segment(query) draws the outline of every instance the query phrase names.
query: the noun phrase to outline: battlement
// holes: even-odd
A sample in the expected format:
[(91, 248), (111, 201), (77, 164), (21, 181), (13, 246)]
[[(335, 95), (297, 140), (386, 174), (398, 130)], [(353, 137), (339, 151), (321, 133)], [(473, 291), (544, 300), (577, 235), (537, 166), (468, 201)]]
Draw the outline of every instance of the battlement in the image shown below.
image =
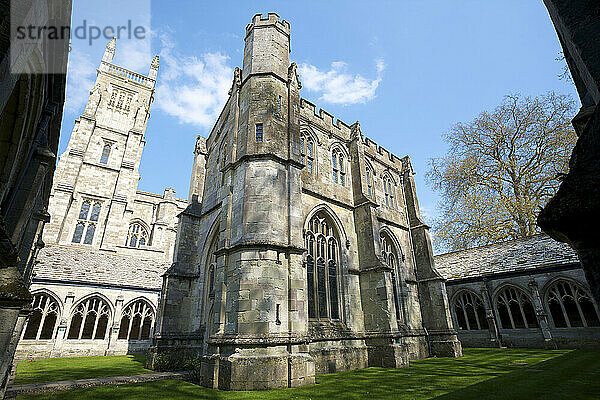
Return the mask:
[(331, 114), (323, 109), (319, 109), (318, 114), (316, 111), (316, 106), (311, 102), (301, 97), (300, 101), (300, 105), (301, 109), (304, 109), (313, 116), (319, 118), (326, 127), (335, 128), (338, 132), (342, 136), (349, 139), (351, 135), (351, 127), (347, 124), (341, 120), (337, 119)]
[(264, 18), (263, 14), (256, 14), (253, 18), (252, 23), (248, 24), (246, 28), (246, 36), (250, 33), (252, 29), (258, 27), (275, 26), (281, 30), (289, 36), (290, 32), (290, 24), (285, 20), (280, 21), (280, 17), (275, 13), (268, 13), (266, 18)]
[[(333, 132), (337, 131), (337, 133), (347, 140), (351, 139), (352, 127), (340, 120), (335, 118), (332, 114), (322, 109), (319, 109), (318, 114), (315, 104), (301, 97), (300, 102), (300, 108), (311, 116), (318, 118), (322, 127)], [(400, 170), (404, 169), (403, 160), (409, 156), (402, 158), (402, 159), (376, 143), (370, 139), (361, 135), (361, 139), (366, 147), (372, 150), (372, 155), (380, 157), (392, 163), (397, 168)]]
[(401, 158), (397, 156), (385, 148), (379, 145), (375, 142), (369, 138), (365, 137), (363, 141), (364, 145), (369, 149), (373, 151), (374, 155), (378, 155), (387, 160), (391, 162), (394, 166), (400, 170), (403, 170), (405, 166), (403, 162), (404, 159), (408, 158), (408, 156)]

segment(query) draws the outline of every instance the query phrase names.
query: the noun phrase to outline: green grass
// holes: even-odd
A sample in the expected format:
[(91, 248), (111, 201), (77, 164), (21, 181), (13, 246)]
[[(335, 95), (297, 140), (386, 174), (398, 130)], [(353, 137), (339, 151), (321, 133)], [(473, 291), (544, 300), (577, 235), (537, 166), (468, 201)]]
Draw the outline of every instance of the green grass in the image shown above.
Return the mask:
[(22, 361), (17, 366), (16, 375), (14, 385), (51, 382), (65, 380), (72, 380), (103, 377), (134, 375), (153, 372), (144, 368), (146, 355), (127, 355), (125, 356), (107, 356), (45, 359), (32, 361)]
[(398, 369), (369, 368), (362, 370), (319, 376), (314, 386), (265, 392), (222, 392), (199, 387), (185, 382), (172, 380), (130, 385), (101, 387), (57, 393), (34, 397), (34, 399), (75, 399), (90, 398), (102, 400), (167, 398), (172, 399), (212, 399), (227, 400), (250, 399), (301, 399), (305, 400), (366, 399), (370, 400), (385, 399), (411, 400), (436, 398), (445, 400), (492, 399), (594, 399), (600, 398), (600, 351), (566, 351), (507, 349), (465, 349), (465, 356), (459, 359), (438, 358), (412, 362), (410, 368)]

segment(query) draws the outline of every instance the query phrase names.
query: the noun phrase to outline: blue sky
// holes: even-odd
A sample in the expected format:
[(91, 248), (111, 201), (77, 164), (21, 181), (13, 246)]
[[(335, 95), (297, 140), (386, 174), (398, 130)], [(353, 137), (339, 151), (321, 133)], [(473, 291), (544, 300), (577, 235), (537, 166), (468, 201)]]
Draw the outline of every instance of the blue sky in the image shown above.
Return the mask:
[[(75, 27), (84, 19), (99, 26), (115, 24), (128, 19), (149, 28), (148, 40), (118, 41), (115, 63), (146, 74), (154, 53), (161, 56), (156, 97), (146, 135), (147, 142), (142, 159), (140, 189), (160, 193), (168, 186), (173, 187), (179, 197), (187, 198), (194, 143), (197, 134), (207, 136), (226, 98), (235, 67), (242, 64), (244, 29), (255, 13), (275, 12), (291, 23), (291, 59), (300, 65), (301, 95), (348, 124), (359, 119), (364, 134), (399, 156), (410, 155), (415, 170), (420, 204), (427, 220), (436, 215), (439, 197), (425, 182), (428, 159), (444, 155), (446, 148), (442, 135), (457, 121), (471, 121), (480, 111), (493, 109), (508, 92), (534, 96), (551, 90), (576, 97), (573, 84), (558, 78), (564, 63), (556, 61), (560, 48), (556, 34), (541, 0), (436, 1), (416, 0), (371, 2), (361, 1), (234, 1), (208, 2), (193, 0), (163, 1), (135, 0), (131, 2), (79, 0), (73, 3), (73, 23)], [(82, 112), (106, 43), (105, 39), (98, 39), (90, 46), (86, 40), (73, 40), (60, 148), (61, 154), (65, 149), (75, 120)]]

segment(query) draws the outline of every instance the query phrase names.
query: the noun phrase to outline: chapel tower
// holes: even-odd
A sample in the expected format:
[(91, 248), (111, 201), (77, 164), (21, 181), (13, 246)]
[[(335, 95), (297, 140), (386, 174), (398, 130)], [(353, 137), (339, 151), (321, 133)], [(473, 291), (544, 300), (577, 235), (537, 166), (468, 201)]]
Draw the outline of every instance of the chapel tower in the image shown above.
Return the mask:
[[(246, 28), (243, 70), (236, 69), (229, 100), (209, 139), (198, 138), (190, 190), (191, 206), (181, 215), (178, 236), (178, 250), (174, 265), (167, 274), (163, 290), (169, 291), (162, 307), (159, 331), (166, 337), (171, 330), (202, 331), (204, 335), (195, 345), (203, 348), (198, 351), (218, 355), (205, 367), (207, 384), (233, 389), (246, 387), (253, 390), (256, 379), (247, 379), (248, 372), (270, 375), (263, 388), (294, 386), (314, 382), (314, 367), (309, 356), (303, 352), (301, 344), (307, 332), (307, 322), (303, 308), (304, 284), (302, 265), (303, 246), (301, 204), (301, 169), (299, 142), (299, 86), (295, 65), (289, 63), (290, 25), (275, 14), (268, 14), (267, 19), (257, 14)], [(195, 292), (179, 297), (188, 286), (190, 269), (203, 277), (193, 283)], [(186, 327), (173, 315), (175, 309), (195, 315)], [(204, 306), (199, 307), (197, 296), (203, 297)], [(206, 249), (198, 254), (198, 247)]]
[(449, 318), (443, 279), (434, 269), (427, 225), (420, 218), (409, 157), (400, 159), (363, 136), (358, 121), (350, 127), (299, 97), (300, 84), (294, 63), (290, 63), (290, 25), (271, 12), (266, 16), (257, 14), (246, 28), (243, 69), (236, 68), (229, 98), (207, 139), (198, 136), (194, 153), (189, 205), (179, 216), (174, 263), (164, 276), (156, 335), (147, 361), (151, 367), (162, 367), (165, 361), (174, 366), (186, 359), (200, 361), (202, 385), (229, 390), (258, 390), (300, 386), (313, 383), (317, 374), (368, 367), (403, 367), (411, 360), (430, 356), (459, 355), (461, 350)]
[(145, 140), (145, 132), (153, 97), (159, 63), (157, 55), (152, 62), (147, 76), (133, 72), (112, 63), (116, 48), (116, 39), (113, 38), (108, 44), (97, 72), (97, 76), (84, 112), (76, 121), (66, 150), (60, 157), (57, 167), (49, 207), (51, 219), (44, 232), (44, 240), (47, 245), (58, 245), (85, 244), (94, 249), (110, 249), (124, 244), (129, 217), (140, 177), (139, 168)]

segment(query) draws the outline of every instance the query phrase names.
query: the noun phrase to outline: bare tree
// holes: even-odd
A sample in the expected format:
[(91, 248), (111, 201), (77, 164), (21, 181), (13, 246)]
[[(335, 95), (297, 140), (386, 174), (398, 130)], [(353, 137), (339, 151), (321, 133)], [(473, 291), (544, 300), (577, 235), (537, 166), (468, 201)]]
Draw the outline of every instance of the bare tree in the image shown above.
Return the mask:
[(493, 112), (483, 112), (470, 123), (456, 123), (444, 137), (449, 146), (447, 156), (431, 160), (427, 178), (434, 189), (440, 191), (442, 196), (441, 215), (433, 224), (436, 244), (451, 250), (459, 250), (506, 240), (532, 236), (539, 231), (536, 222), (537, 214), (558, 189), (560, 176), (568, 171), (569, 158), (577, 138), (570, 122), (576, 110), (574, 101), (568, 96), (550, 93), (534, 98), (508, 95)]

